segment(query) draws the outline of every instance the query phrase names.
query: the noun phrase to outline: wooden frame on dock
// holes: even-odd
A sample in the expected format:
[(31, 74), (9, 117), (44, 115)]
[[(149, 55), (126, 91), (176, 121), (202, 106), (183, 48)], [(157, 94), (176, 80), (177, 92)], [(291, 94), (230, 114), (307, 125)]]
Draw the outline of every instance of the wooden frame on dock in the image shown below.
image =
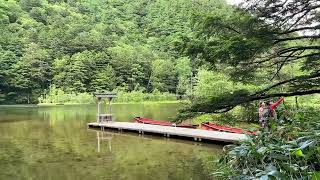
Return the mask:
[[(112, 99), (117, 97), (116, 93), (108, 92), (104, 93), (94, 93), (94, 94), (97, 99), (97, 123), (106, 122), (112, 122), (113, 120), (112, 110), (112, 106), (111, 103)], [(101, 110), (100, 106), (101, 102), (103, 99), (107, 99), (108, 101), (108, 114), (101, 114)]]

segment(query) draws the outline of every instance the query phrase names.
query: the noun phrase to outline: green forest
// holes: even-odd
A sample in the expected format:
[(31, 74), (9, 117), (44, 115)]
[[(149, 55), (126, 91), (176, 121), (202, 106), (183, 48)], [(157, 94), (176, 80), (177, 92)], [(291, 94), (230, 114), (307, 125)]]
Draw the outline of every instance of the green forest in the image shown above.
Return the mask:
[(177, 121), (190, 119), (194, 122), (217, 121), (230, 124), (237, 120), (258, 123), (257, 109), (259, 101), (285, 97), (285, 104), (279, 114), (280, 121), (272, 125), (268, 131), (262, 130), (261, 134), (242, 144), (233, 146), (219, 163), (220, 169), (215, 169), (213, 175), (231, 179), (273, 179), (312, 179), (320, 178), (320, 124), (319, 120), (320, 96), (320, 2), (316, 0), (244, 0), (238, 5), (231, 5), (222, 0), (51, 0), (0, 0), (0, 104), (24, 104), (78, 102), (84, 103), (93, 101), (92, 94), (96, 92), (111, 91), (119, 93), (119, 102), (152, 100), (156, 101), (175, 100), (179, 97), (187, 97), (187, 101), (178, 114)]
[(153, 92), (163, 92), (185, 94), (191, 87), (191, 81), (197, 70), (196, 59), (189, 56), (186, 50), (188, 42), (195, 37), (192, 18), (196, 14), (206, 14), (215, 10), (230, 8), (224, 2), (214, 1), (200, 1), (196, 3), (182, 0), (176, 1), (158, 1), (136, 0), (131, 1), (117, 0), (100, 0), (74, 1), (52, 0), (48, 1), (42, 0), (5, 0), (0, 2), (0, 26), (1, 30), (0, 51), (0, 103), (37, 103), (39, 97), (50, 92), (50, 88), (73, 94), (107, 91), (114, 91), (129, 92), (136, 91), (148, 93)]
[[(131, 92), (135, 91), (147, 93), (158, 92), (165, 92), (203, 99), (210, 102), (194, 105), (203, 111), (205, 104), (216, 104), (214, 108), (204, 111), (228, 110), (240, 104), (269, 97), (302, 95), (315, 93), (320, 91), (314, 88), (319, 84), (319, 34), (311, 34), (319, 30), (317, 1), (307, 1), (300, 6), (287, 8), (280, 13), (277, 8), (279, 4), (273, 3), (262, 5), (248, 1), (247, 9), (232, 7), (222, 0), (176, 1), (158, 1), (136, 0), (131, 1), (101, 0), (80, 1), (72, 0), (3, 0), (0, 5), (0, 69), (0, 103), (38, 103), (41, 96), (49, 94), (51, 89), (73, 94), (109, 91)], [(299, 18), (302, 14), (309, 19)], [(230, 97), (224, 101), (219, 100), (226, 97)], [(232, 98), (239, 96), (243, 98)]]

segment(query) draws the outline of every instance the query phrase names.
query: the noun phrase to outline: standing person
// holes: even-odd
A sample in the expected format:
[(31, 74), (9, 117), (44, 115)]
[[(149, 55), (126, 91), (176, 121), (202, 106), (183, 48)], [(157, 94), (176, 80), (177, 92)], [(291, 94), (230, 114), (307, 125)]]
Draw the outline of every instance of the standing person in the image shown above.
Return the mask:
[(268, 122), (270, 118), (272, 118), (276, 117), (276, 114), (275, 109), (284, 101), (284, 97), (281, 97), (277, 102), (273, 103), (272, 101), (268, 101), (268, 102), (266, 105), (264, 101), (260, 101), (259, 106), (259, 120), (263, 128), (268, 128)]
[(264, 101), (260, 101), (259, 106), (258, 113), (259, 111), (259, 122), (261, 123), (261, 127), (263, 128), (267, 128), (268, 124), (267, 123), (269, 115), (269, 111), (267, 106), (266, 105)]
[(272, 100), (270, 100), (267, 104), (267, 105), (269, 108), (269, 117), (276, 119), (277, 119), (277, 115), (275, 109), (284, 101), (284, 97), (282, 97), (276, 102), (274, 104)]

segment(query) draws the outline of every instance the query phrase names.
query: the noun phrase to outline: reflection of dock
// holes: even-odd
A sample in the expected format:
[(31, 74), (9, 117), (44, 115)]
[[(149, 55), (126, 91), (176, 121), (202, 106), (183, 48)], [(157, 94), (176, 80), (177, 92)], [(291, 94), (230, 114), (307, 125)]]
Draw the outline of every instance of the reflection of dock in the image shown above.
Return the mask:
[(182, 128), (178, 127), (162, 126), (146, 124), (135, 123), (125, 122), (108, 122), (104, 123), (88, 123), (88, 127), (95, 128), (110, 129), (131, 131), (138, 132), (142, 134), (147, 133), (158, 134), (163, 135), (167, 137), (172, 137), (189, 138), (193, 139), (197, 141), (206, 140), (226, 142), (235, 142), (247, 139), (247, 135), (223, 132), (203, 130), (197, 129)]
[(101, 133), (97, 131), (97, 151), (100, 152), (100, 146), (101, 142), (99, 141), (106, 141), (104, 140), (108, 141), (108, 144), (109, 150), (111, 153), (112, 149), (111, 144), (112, 136), (108, 134), (101, 132), (103, 133)]

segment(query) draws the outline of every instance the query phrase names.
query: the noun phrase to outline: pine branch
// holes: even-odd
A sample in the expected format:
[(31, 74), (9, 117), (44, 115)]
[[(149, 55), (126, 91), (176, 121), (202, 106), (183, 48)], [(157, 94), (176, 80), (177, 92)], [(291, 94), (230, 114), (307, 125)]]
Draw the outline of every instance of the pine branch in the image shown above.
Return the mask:
[(306, 80), (318, 77), (320, 77), (320, 72), (317, 73), (309, 75), (305, 75), (296, 77), (282, 81), (268, 87), (255, 93), (256, 94), (252, 94), (255, 95), (264, 94), (274, 88), (288, 83), (291, 82), (297, 81)]
[(276, 39), (274, 43), (275, 44), (286, 41), (298, 40), (305, 39), (316, 39), (320, 38), (320, 35), (313, 35), (311, 36), (305, 36), (291, 37), (286, 38)]
[(316, 25), (318, 26), (312, 26), (302, 27), (294, 29), (293, 29), (286, 31), (284, 31), (276, 34), (280, 34), (280, 35), (293, 33), (306, 30), (316, 30), (320, 29), (320, 25)]

